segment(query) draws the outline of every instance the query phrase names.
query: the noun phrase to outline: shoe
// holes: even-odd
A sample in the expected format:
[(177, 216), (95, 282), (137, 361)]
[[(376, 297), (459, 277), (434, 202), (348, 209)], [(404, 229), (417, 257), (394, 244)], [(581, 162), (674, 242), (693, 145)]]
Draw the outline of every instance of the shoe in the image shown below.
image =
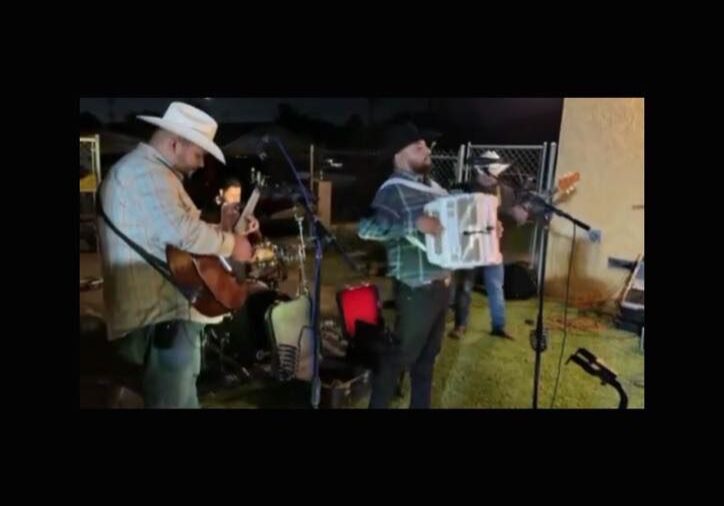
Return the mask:
[(459, 326), (461, 327), (457, 327), (451, 331), (448, 335), (450, 338), (457, 339), (462, 339), (466, 331), (466, 327), (464, 326)]
[(489, 333), (493, 336), (501, 337), (510, 340), (515, 340), (515, 338), (511, 335), (507, 333), (504, 329), (499, 329), (495, 328)]

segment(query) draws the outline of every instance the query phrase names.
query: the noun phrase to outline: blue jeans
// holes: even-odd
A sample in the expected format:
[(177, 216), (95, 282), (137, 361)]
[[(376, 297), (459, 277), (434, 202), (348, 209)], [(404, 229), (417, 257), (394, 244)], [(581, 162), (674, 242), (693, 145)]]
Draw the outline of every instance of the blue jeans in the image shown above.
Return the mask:
[(117, 352), (121, 358), (130, 363), (143, 366), (143, 395), (145, 408), (178, 408), (193, 409), (200, 408), (197, 395), (196, 382), (200, 372), (201, 358), (201, 340), (204, 324), (187, 321), (175, 321), (168, 332), (162, 332), (162, 324), (140, 328), (113, 342)]
[(451, 298), (454, 310), (456, 327), (466, 327), (468, 322), (472, 291), (477, 277), (482, 273), (487, 293), (491, 316), (491, 324), (493, 329), (505, 329), (505, 321), (504, 276), (504, 265), (500, 264), (472, 269), (455, 271), (455, 281)]

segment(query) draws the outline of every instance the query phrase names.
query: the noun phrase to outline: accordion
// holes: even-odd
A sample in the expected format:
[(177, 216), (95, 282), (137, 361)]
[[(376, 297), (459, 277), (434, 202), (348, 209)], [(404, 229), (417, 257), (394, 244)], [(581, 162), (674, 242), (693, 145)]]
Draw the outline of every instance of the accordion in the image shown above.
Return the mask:
[(478, 193), (441, 197), (427, 204), (424, 209), (427, 214), (438, 218), (445, 230), (437, 236), (426, 234), (426, 249), (428, 261), (447, 269), (464, 269), (488, 265), (497, 265), (502, 263), (502, 259), (497, 228), (499, 200), (496, 196)]

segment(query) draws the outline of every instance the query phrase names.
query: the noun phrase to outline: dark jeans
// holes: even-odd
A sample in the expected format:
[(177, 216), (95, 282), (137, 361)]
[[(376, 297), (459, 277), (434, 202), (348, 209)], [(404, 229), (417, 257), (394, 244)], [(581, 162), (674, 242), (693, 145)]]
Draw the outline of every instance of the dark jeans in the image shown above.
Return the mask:
[(434, 364), (441, 347), (445, 325), (445, 318), (449, 297), (449, 289), (441, 280), (422, 287), (412, 288), (395, 280), (395, 292), (397, 307), (397, 315), (395, 333), (398, 343), (382, 357), (379, 368), (373, 378), (369, 408), (387, 408), (394, 394), (402, 371), (406, 369), (410, 372), (411, 388), (410, 409), (422, 409), (430, 407)]

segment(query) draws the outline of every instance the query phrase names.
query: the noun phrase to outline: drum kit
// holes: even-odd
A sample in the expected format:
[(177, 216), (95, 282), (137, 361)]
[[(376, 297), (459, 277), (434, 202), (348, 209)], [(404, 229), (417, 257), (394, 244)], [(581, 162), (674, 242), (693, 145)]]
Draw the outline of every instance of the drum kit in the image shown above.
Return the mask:
[[(258, 376), (284, 381), (293, 379), (308, 380), (311, 366), (311, 331), (309, 290), (305, 274), (306, 245), (303, 230), (303, 218), (295, 208), (294, 213), (299, 231), (298, 244), (277, 244), (266, 238), (255, 244), (253, 257), (247, 268), (246, 277), (263, 288), (251, 294), (242, 308), (225, 316), (221, 323), (207, 326), (205, 330), (203, 350), (202, 376), (217, 376), (219, 372), (222, 378), (248, 379)], [(281, 285), (289, 279), (289, 272), (298, 269), (296, 289), (286, 290), (295, 294), (291, 296), (281, 290)]]

